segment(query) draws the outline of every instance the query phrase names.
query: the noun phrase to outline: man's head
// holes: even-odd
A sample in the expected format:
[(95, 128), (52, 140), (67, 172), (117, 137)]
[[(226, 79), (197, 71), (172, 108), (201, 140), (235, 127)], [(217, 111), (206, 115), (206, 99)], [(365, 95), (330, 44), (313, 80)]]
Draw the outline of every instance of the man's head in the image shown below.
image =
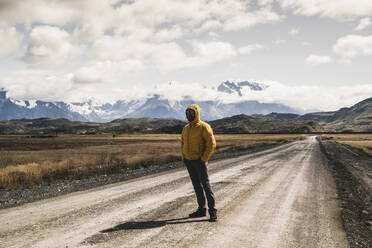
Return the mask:
[(198, 105), (196, 104), (192, 104), (188, 106), (185, 113), (186, 115), (187, 120), (190, 122), (196, 122), (200, 121), (200, 109)]
[(186, 109), (186, 116), (188, 121), (190, 122), (194, 120), (195, 118), (195, 111), (192, 109)]

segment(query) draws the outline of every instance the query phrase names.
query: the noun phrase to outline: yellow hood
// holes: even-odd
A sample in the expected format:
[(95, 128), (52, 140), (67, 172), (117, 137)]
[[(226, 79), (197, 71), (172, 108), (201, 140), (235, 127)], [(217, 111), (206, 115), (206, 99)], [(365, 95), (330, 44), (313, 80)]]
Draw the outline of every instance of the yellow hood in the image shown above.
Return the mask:
[(186, 110), (189, 109), (191, 109), (195, 111), (195, 119), (189, 123), (195, 123), (200, 122), (200, 109), (198, 105), (196, 104), (192, 104), (188, 106)]

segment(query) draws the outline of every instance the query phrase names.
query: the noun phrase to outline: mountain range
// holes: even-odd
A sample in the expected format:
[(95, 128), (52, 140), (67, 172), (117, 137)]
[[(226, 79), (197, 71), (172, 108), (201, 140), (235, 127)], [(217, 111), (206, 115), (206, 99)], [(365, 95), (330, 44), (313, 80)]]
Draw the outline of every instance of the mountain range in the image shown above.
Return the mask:
[[(289, 130), (301, 130), (303, 122), (296, 123), (297, 120), (318, 122), (324, 130), (334, 132), (372, 132), (372, 98), (366, 99), (350, 107), (342, 108), (336, 111), (307, 113), (302, 115), (295, 109), (281, 104), (242, 100), (234, 102), (225, 102), (219, 99), (205, 101), (195, 99), (185, 96), (180, 100), (172, 100), (158, 94), (152, 94), (147, 97), (134, 100), (119, 100), (114, 103), (99, 104), (92, 100), (80, 103), (58, 102), (50, 102), (34, 100), (19, 100), (7, 98), (5, 90), (0, 90), (0, 120), (27, 119), (38, 119), (43, 120), (64, 118), (73, 121), (79, 129), (88, 130), (85, 123), (82, 127), (78, 122), (90, 122), (89, 126), (100, 123), (111, 123), (110, 128), (115, 126), (115, 122), (121, 123), (119, 128), (123, 129), (123, 119), (128, 132), (136, 131), (129, 125), (138, 125), (140, 131), (145, 126), (159, 119), (176, 119), (180, 121), (185, 119), (184, 111), (189, 104), (196, 103), (202, 108), (201, 119), (211, 122), (215, 119), (217, 130), (220, 119), (225, 119), (222, 130), (238, 130), (226, 118), (232, 118), (238, 122), (249, 122), (254, 119), (252, 126), (239, 125), (239, 132), (261, 132), (271, 132), (269, 126), (263, 127), (267, 124), (278, 126), (278, 122), (265, 122), (260, 123), (259, 119), (272, 120), (279, 120), (283, 123), (293, 124), (297, 127)], [(216, 90), (239, 100), (242, 95), (265, 90), (268, 86), (258, 83), (246, 81), (239, 82), (225, 81), (218, 86)], [(312, 123), (306, 123), (311, 126), (305, 129), (312, 132), (321, 130)], [(168, 122), (164, 127), (170, 129), (174, 125), (183, 126), (179, 123), (175, 124), (172, 120), (172, 125)], [(149, 130), (156, 130), (156, 125), (151, 125)], [(260, 129), (253, 125), (264, 125)], [(275, 131), (286, 130), (286, 126)], [(141, 120), (133, 122), (133, 118)], [(290, 123), (286, 120), (295, 120)]]
[(189, 96), (184, 96), (178, 100), (172, 100), (163, 95), (155, 94), (148, 95), (147, 97), (134, 100), (119, 100), (113, 103), (97, 103), (93, 100), (89, 100), (84, 102), (49, 102), (37, 100), (20, 100), (7, 98), (5, 90), (0, 91), (0, 120), (47, 118), (64, 118), (75, 121), (106, 122), (121, 118), (171, 118), (184, 119), (184, 112), (187, 106), (193, 103), (197, 103), (202, 108), (202, 119), (207, 120), (213, 120), (240, 114), (252, 115), (253, 114), (268, 114), (272, 112), (287, 113), (300, 113), (295, 109), (285, 105), (277, 103), (261, 103), (257, 101), (248, 101), (241, 97), (243, 93), (248, 91), (252, 92), (265, 90), (268, 86), (253, 82), (245, 81), (239, 82), (225, 81), (219, 85), (216, 89), (218, 93), (228, 94), (232, 98), (237, 100), (233, 102), (226, 102), (221, 99), (210, 100), (206, 101), (195, 99)]
[[(372, 98), (369, 98), (349, 108), (343, 108), (337, 111), (331, 112), (320, 112), (301, 115), (289, 113), (272, 113), (265, 115), (254, 115), (250, 116), (243, 114), (233, 116), (219, 119), (207, 122), (212, 126), (215, 133), (228, 133), (232, 134), (249, 133), (302, 133), (325, 132), (372, 132)], [(134, 133), (180, 133), (187, 121), (170, 118), (130, 118), (118, 119), (105, 123), (73, 121), (67, 119), (43, 118), (37, 119), (20, 119), (4, 121), (0, 121), (0, 134), (29, 134), (33, 135), (58, 134), (86, 134), (109, 133), (113, 134)]]

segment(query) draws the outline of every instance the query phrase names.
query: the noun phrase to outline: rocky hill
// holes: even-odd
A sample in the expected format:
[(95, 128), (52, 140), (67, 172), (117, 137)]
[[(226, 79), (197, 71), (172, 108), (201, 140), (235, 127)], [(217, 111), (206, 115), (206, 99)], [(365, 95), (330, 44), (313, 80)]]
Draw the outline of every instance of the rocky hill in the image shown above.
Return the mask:
[(324, 129), (317, 123), (313, 121), (308, 121), (293, 119), (268, 119), (260, 118), (244, 115), (238, 115), (209, 122), (213, 129), (215, 133), (305, 133), (320, 132), (324, 132)]
[(311, 120), (317, 122), (324, 128), (328, 131), (337, 132), (372, 132), (372, 98), (368, 98), (348, 108), (342, 108), (337, 111), (327, 112), (320, 112), (310, 113), (303, 115), (279, 113), (271, 113), (267, 115), (254, 115), (255, 117), (267, 119), (290, 119), (307, 120)]
[(341, 132), (339, 131), (348, 132), (372, 132), (372, 98), (369, 98), (356, 104), (349, 108), (343, 108), (335, 112), (332, 117), (323, 123), (324, 127), (330, 130)]

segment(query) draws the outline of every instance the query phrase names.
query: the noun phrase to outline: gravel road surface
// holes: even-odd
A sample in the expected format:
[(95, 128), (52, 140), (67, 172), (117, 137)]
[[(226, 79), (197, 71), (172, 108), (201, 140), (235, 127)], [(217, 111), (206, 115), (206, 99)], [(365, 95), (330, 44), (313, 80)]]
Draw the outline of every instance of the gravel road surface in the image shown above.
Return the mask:
[(340, 216), (340, 206), (333, 179), (326, 165), (326, 160), (320, 150), (316, 137), (310, 137), (305, 140), (295, 142), (256, 153), (209, 163), (208, 167), (212, 188), (215, 194), (219, 220), (215, 223), (208, 222), (208, 217), (191, 219), (187, 218), (188, 214), (197, 208), (196, 199), (186, 169), (182, 168), (114, 184), (27, 204), (17, 207), (0, 210), (0, 247), (147, 247), (339, 247), (348, 247)]

